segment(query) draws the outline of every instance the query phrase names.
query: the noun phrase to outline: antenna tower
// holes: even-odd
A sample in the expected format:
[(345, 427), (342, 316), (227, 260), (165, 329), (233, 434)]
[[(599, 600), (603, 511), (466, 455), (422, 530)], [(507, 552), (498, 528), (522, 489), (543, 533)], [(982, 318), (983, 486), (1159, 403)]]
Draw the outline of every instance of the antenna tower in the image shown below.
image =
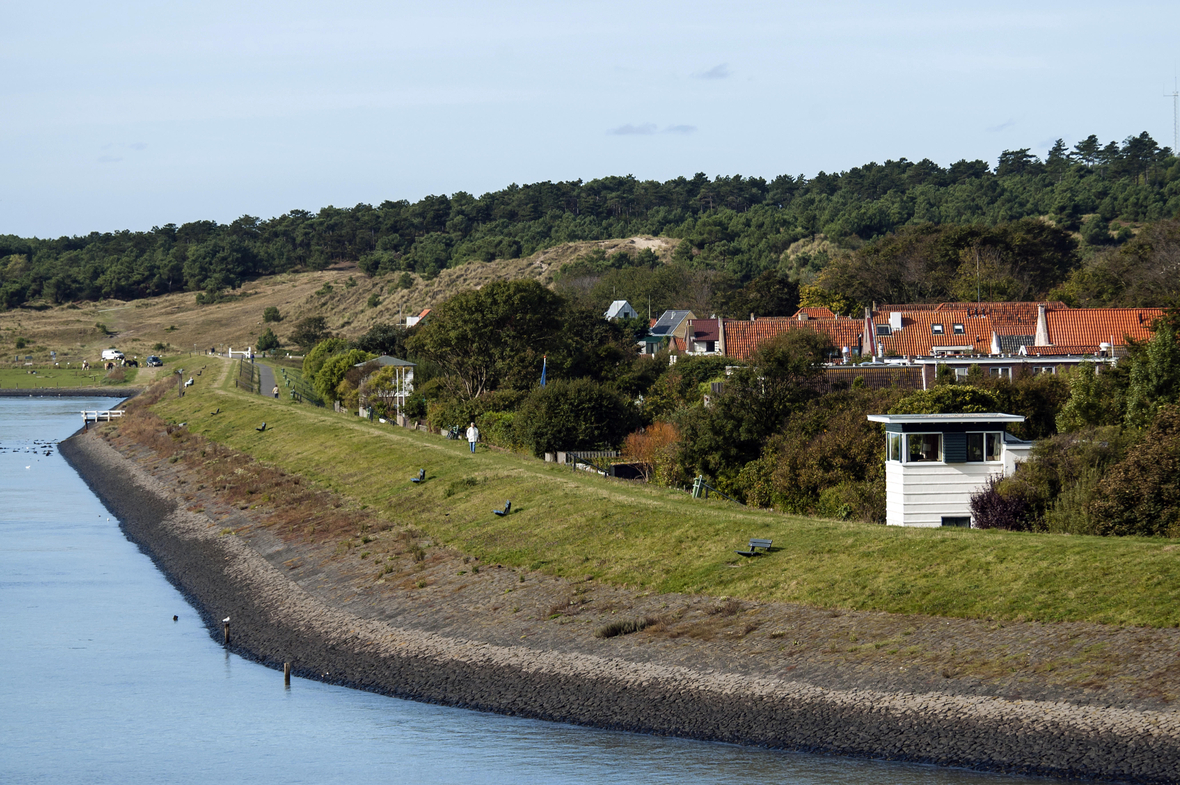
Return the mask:
[(1172, 94), (1164, 93), (1164, 97), (1170, 97), (1173, 99), (1174, 113), (1174, 139), (1172, 151), (1174, 156), (1180, 155), (1180, 88), (1177, 87), (1177, 82), (1174, 81), (1174, 89)]

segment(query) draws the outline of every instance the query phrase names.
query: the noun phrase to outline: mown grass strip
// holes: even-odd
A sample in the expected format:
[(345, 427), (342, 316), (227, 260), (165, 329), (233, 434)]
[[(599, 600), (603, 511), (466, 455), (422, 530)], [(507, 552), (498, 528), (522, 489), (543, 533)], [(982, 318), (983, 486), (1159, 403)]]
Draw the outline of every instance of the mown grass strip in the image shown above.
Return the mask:
[[(415, 526), (437, 541), (482, 559), (569, 577), (590, 576), (616, 584), (663, 592), (685, 592), (803, 603), (825, 607), (978, 618), (1068, 621), (1167, 627), (1180, 625), (1180, 544), (1143, 538), (1103, 538), (948, 529), (907, 529), (803, 518), (740, 508), (723, 501), (694, 501), (685, 493), (604, 479), (520, 456), (484, 450), (472, 457), (465, 444), (306, 406), (198, 384), (182, 400), (166, 396), (155, 408), (166, 420), (188, 422), (189, 429), (319, 483), (396, 522)], [(733, 553), (751, 537), (774, 539), (774, 552), (745, 560)], [(511, 498), (512, 514), (503, 518), (491, 514)], [(426, 467), (428, 480), (420, 485), (409, 481)], [(267, 431), (254, 430), (265, 419)]]

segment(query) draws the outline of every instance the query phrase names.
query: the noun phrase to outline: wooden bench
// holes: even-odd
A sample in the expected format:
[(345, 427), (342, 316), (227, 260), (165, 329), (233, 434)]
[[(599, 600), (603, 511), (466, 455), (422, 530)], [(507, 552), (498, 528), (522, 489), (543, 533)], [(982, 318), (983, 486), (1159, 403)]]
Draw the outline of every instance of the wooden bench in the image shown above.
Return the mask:
[(424, 468), (420, 470), (418, 476), (410, 479), (414, 483), (420, 483), (425, 480), (426, 472)]
[(509, 499), (505, 504), (504, 509), (500, 510), (493, 510), (494, 514), (501, 517), (505, 516), (509, 514), (511, 510), (511, 502)]
[(772, 544), (772, 540), (764, 539), (750, 538), (749, 543), (748, 550), (744, 551), (738, 550), (734, 552), (739, 555), (747, 557), (751, 557), (759, 554), (770, 551)]

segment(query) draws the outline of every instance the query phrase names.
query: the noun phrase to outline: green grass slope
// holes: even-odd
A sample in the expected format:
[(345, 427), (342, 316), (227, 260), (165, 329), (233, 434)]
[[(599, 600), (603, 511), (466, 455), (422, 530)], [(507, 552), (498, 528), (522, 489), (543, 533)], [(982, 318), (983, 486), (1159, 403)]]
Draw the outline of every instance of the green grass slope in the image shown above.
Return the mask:
[[(587, 576), (641, 590), (698, 593), (837, 608), (978, 618), (1090, 622), (1125, 625), (1170, 627), (1180, 625), (1180, 547), (1163, 539), (1078, 537), (951, 529), (907, 529), (795, 517), (749, 509), (719, 500), (693, 500), (687, 493), (606, 479), (520, 456), (484, 450), (472, 457), (466, 444), (282, 400), (252, 396), (213, 382), (210, 371), (182, 398), (167, 396), (154, 406), (159, 416), (263, 461), (321, 484), (392, 521), (417, 527), (435, 541), (486, 561), (520, 566), (568, 577)], [(747, 560), (733, 553), (751, 537), (774, 539), (775, 551)], [(511, 498), (514, 512), (504, 519), (491, 514)], [(409, 480), (425, 467), (428, 481), (418, 486)], [(266, 432), (254, 430), (266, 420)]]

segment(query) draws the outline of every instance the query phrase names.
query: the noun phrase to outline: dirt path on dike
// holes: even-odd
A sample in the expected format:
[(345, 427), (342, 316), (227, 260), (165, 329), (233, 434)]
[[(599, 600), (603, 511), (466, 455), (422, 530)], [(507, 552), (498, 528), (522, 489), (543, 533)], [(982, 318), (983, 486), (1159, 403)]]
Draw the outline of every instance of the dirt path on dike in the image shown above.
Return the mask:
[[(184, 469), (131, 442), (103, 442), (94, 431), (63, 444), (63, 452), (117, 515), (126, 530), (200, 609), (220, 641), (222, 616), (235, 618), (232, 648), (273, 666), (292, 659), (301, 675), (421, 700), (606, 727), (798, 749), (1062, 776), (1149, 782), (1180, 782), (1180, 630), (953, 619), (828, 610), (796, 605), (632, 591), (587, 580), (565, 580), (477, 561), (434, 546), (423, 559), (409, 553), (379, 568), (358, 549), (284, 541), (251, 512), (227, 504)], [(643, 631), (606, 638), (595, 636), (606, 624), (645, 621)], [(137, 488), (114, 499), (110, 488)]]

